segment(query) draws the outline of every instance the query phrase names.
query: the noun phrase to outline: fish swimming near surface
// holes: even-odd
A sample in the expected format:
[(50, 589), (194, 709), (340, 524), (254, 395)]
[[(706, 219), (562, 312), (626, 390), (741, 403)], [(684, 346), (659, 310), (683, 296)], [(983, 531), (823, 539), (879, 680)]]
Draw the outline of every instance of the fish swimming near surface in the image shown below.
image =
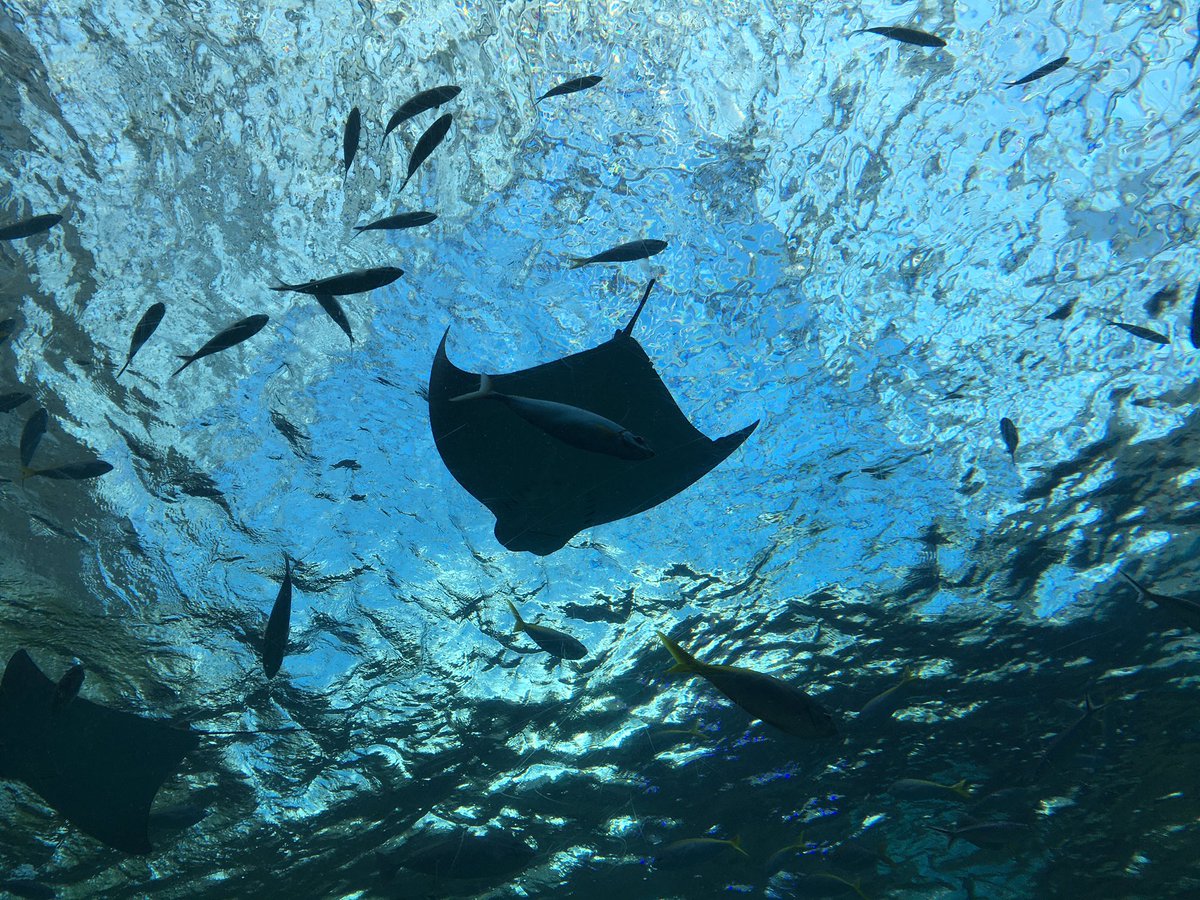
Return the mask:
[(539, 104), (542, 100), (552, 97), (575, 93), (595, 86), (602, 81), (602, 76), (593, 74), (571, 79), (552, 88), (535, 100), (535, 105)]
[(730, 700), (752, 716), (790, 735), (811, 739), (836, 737), (838, 732), (832, 716), (816, 701), (803, 691), (769, 675), (740, 667), (712, 665), (701, 662), (659, 631), (658, 636), (675, 661), (668, 673), (702, 677)]
[(1142, 339), (1162, 345), (1170, 345), (1170, 339), (1163, 335), (1150, 329), (1137, 325), (1109, 320), (1108, 324), (1113, 325), (1129, 333)]
[(1095, 706), (1089, 696), (1085, 696), (1085, 707), (1077, 719), (1052, 738), (1040, 756), (1033, 775), (1035, 781), (1041, 777), (1047, 767), (1072, 754), (1078, 747), (1086, 732), (1086, 727), (1092, 720), (1095, 713), (1105, 708), (1106, 704)]
[(677, 869), (709, 864), (723, 859), (732, 851), (749, 858), (738, 837), (728, 840), (703, 837), (678, 840), (661, 849), (654, 857), (655, 868), (666, 869)]
[(0, 343), (6, 341), (14, 332), (17, 324), (15, 318), (10, 318), (0, 321)]
[(23, 428), (19, 445), (19, 453), (21, 465), (24, 470), (28, 470), (31, 465), (33, 457), (42, 438), (47, 431), (49, 419), (47, 411), (43, 408), (39, 408), (27, 420)]
[(78, 695), (85, 678), (85, 670), (81, 664), (75, 664), (70, 667), (57, 683), (51, 703), (52, 710), (58, 712), (66, 708)]
[(170, 377), (177, 375), (197, 360), (233, 347), (245, 341), (259, 332), (270, 321), (266, 314), (257, 314), (242, 319), (218, 333), (193, 354), (179, 356), (185, 361)]
[(630, 460), (651, 459), (655, 454), (643, 437), (634, 434), (617, 423), (590, 411), (562, 403), (499, 393), (494, 390), (490, 376), (482, 374), (479, 390), (454, 397), (451, 401), (458, 402), (481, 399), (489, 399), (501, 402), (530, 424), (564, 443), (582, 450)]
[(1013, 462), (1015, 465), (1015, 452), (1019, 445), (1019, 434), (1017, 428), (1011, 419), (1003, 416), (1000, 420), (1000, 432), (1007, 452), (1009, 452)]
[(85, 480), (101, 476), (113, 470), (113, 464), (100, 460), (92, 460), (83, 462), (67, 464), (55, 467), (29, 470), (27, 474), (31, 477), (43, 477), (55, 480)]
[(321, 294), (339, 296), (366, 292), (392, 283), (405, 273), (397, 267), (385, 266), (358, 270), (298, 284), (283, 284), (270, 288), (274, 291), (292, 291), (316, 295)]
[(514, 629), (516, 633), (524, 632), (544, 651), (559, 659), (575, 660), (584, 657), (588, 652), (586, 647), (580, 641), (561, 631), (545, 626), (525, 622), (514, 604), (508, 599), (508, 605), (515, 620)]
[(913, 668), (906, 668), (896, 684), (886, 689), (868, 701), (857, 714), (856, 721), (861, 722), (876, 719), (889, 718), (904, 702), (903, 692), (907, 686), (918, 678)]
[(448, 113), (438, 118), (420, 137), (410, 156), (407, 169), (407, 175), (400, 189), (402, 191), (417, 170), (442, 142), (446, 136), (453, 121), (452, 115)]
[(290, 620), (293, 584), (291, 577), (290, 558), (285, 554), (285, 574), (268, 620), (264, 638), (262, 661), (264, 671), (268, 679), (273, 678), (280, 669), (287, 646), (290, 627)]
[(951, 785), (920, 779), (905, 778), (894, 781), (887, 791), (892, 796), (915, 800), (954, 800), (963, 801), (973, 799), (973, 794), (968, 787), (965, 779)]
[(0, 395), (0, 412), (9, 412), (16, 409), (33, 398), (31, 394), (24, 392), (13, 392)]
[(31, 236), (48, 230), (61, 222), (63, 217), (57, 214), (47, 214), (34, 216), (6, 226), (0, 227), (0, 240), (13, 240)]
[(137, 353), (153, 334), (161, 322), (165, 313), (166, 308), (164, 303), (158, 302), (149, 307), (143, 315), (136, 326), (132, 336), (126, 361), (115, 377), (119, 378), (128, 367)]
[(54, 900), (58, 896), (56, 891), (47, 885), (33, 879), (23, 878), (0, 880), (0, 891), (5, 891), (16, 897), (24, 898), (24, 900)]
[(341, 460), (334, 464), (331, 468), (336, 469), (342, 468), (354, 471), (361, 469), (361, 465), (354, 459), (347, 458)]
[(376, 854), (381, 867), (389, 878), (398, 867), (440, 878), (467, 879), (493, 879), (513, 874), (528, 865), (537, 853), (524, 840), (505, 831), (490, 829), (482, 835), (464, 829), (456, 831), (429, 832), (410, 839), (393, 855)]
[(1044, 317), (1047, 320), (1061, 321), (1067, 319), (1070, 315), (1078, 298), (1076, 296), (1058, 307), (1052, 312)]
[(1200, 349), (1200, 285), (1198, 285), (1193, 300), (1190, 324), (1190, 340), (1193, 348)]
[(655, 239), (645, 239), (624, 243), (589, 257), (571, 257), (570, 268), (574, 269), (597, 263), (624, 262), (648, 258), (662, 252), (668, 245), (666, 241)]
[(361, 117), (359, 107), (354, 107), (349, 114), (345, 125), (343, 137), (343, 147), (345, 175), (346, 177), (359, 147), (361, 125)]
[(405, 121), (427, 110), (435, 108), (457, 96), (461, 91), (461, 87), (453, 85), (445, 85), (421, 91), (403, 104), (391, 117), (388, 122), (383, 136), (384, 140), (396, 128)]
[(1069, 57), (1062, 56), (1036, 69), (1028, 74), (1017, 80), (1003, 83), (1007, 86), (1014, 86), (1023, 85), (1039, 79), (1054, 72), (1066, 65), (1069, 61)]
[(1200, 633), (1200, 603), (1189, 599), (1172, 597), (1155, 593), (1149, 590), (1122, 570), (1118, 569), (1118, 573), (1130, 583), (1138, 592), (1138, 600), (1147, 600), (1170, 615), (1174, 619)]
[(934, 35), (914, 29), (903, 27), (873, 27), (857, 30), (851, 34), (871, 33), (881, 35), (897, 41), (913, 45), (938, 48), (946, 46), (946, 41)]
[(1157, 317), (1167, 308), (1172, 307), (1179, 299), (1179, 286), (1172, 284), (1164, 287), (1154, 292), (1144, 305), (1147, 315)]
[(425, 225), (437, 220), (437, 215), (431, 212), (423, 211), (414, 211), (386, 217), (363, 226), (354, 226), (355, 231), (360, 233), (371, 230), (401, 230)]
[(338, 300), (334, 295), (325, 293), (313, 294), (323, 309), (344, 332), (353, 345), (354, 339), (348, 319)]
[(951, 828), (927, 826), (932, 830), (947, 836), (949, 849), (959, 838), (981, 848), (1003, 847), (1028, 837), (1033, 832), (1029, 825), (1008, 821), (977, 822), (968, 820), (968, 824)]

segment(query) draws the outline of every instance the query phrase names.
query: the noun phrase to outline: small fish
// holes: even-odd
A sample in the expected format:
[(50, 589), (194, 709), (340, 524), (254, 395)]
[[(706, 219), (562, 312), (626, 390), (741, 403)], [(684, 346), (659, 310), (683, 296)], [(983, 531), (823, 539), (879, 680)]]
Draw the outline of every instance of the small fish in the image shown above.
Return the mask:
[(897, 41), (913, 45), (938, 48), (946, 46), (946, 41), (933, 35), (914, 29), (903, 27), (873, 27), (857, 30), (851, 34), (859, 34), (868, 32), (884, 36)]
[(17, 324), (15, 318), (10, 318), (0, 321), (0, 344), (8, 339), (15, 330)]
[(1002, 847), (1027, 837), (1031, 832), (1030, 826), (1010, 821), (994, 821), (992, 822), (974, 822), (954, 828), (946, 828), (934, 826), (927, 826), (932, 830), (945, 835), (949, 839), (948, 848), (953, 845), (956, 840), (961, 839), (981, 848)]
[(356, 493), (350, 495), (349, 499), (356, 502), (362, 502), (368, 499), (367, 495)]
[(424, 211), (417, 211), (398, 214), (383, 218), (363, 226), (354, 226), (355, 231), (360, 233), (371, 230), (395, 230), (406, 229), (429, 224), (438, 218), (435, 213)]
[(143, 315), (136, 326), (132, 336), (126, 361), (117, 374), (117, 379), (125, 371), (136, 354), (152, 335), (160, 324), (165, 313), (165, 303), (159, 302), (150, 306)]
[(829, 712), (803, 691), (771, 676), (745, 668), (706, 664), (698, 660), (665, 635), (659, 632), (658, 637), (676, 661), (668, 673), (703, 677), (726, 697), (753, 717), (794, 736), (813, 739), (835, 737), (837, 729)]
[(1190, 340), (1193, 348), (1200, 349), (1200, 285), (1198, 285), (1193, 301), (1190, 325)]
[(1007, 452), (1009, 452), (1013, 462), (1015, 465), (1015, 452), (1019, 444), (1019, 435), (1016, 427), (1012, 420), (1006, 417), (1002, 417), (1000, 421), (1000, 432)]
[(685, 868), (713, 862), (725, 857), (731, 851), (735, 851), (745, 857), (750, 857), (742, 847), (738, 836), (731, 840), (724, 840), (712, 838), (692, 838), (676, 841), (663, 848), (654, 858), (655, 868), (668, 869)]
[(1005, 85), (1012, 86), (1023, 85), (1034, 81), (1054, 72), (1061, 68), (1069, 62), (1069, 57), (1062, 56), (1036, 69), (1025, 76), (1017, 80), (1009, 82), (1004, 82)]
[(903, 672), (899, 681), (894, 685), (878, 694), (866, 703), (858, 713), (857, 721), (866, 721), (872, 719), (889, 718), (901, 705), (902, 699), (902, 691), (918, 677), (912, 668), (906, 668)]
[(35, 469), (28, 472), (29, 477), (39, 476), (55, 480), (85, 480), (101, 476), (113, 470), (113, 465), (107, 462), (98, 460), (76, 463), (43, 469)]
[(966, 780), (962, 780), (952, 785), (948, 785), (933, 781), (905, 778), (893, 782), (887, 792), (893, 796), (916, 800), (969, 800), (973, 798), (973, 794), (967, 786)]
[(420, 92), (404, 103), (390, 118), (385, 129), (384, 140), (397, 127), (405, 121), (427, 110), (432, 109), (456, 97), (461, 91), (461, 87), (453, 85), (446, 85), (425, 90)]
[(14, 240), (34, 235), (48, 230), (62, 221), (63, 217), (57, 214), (47, 214), (32, 217), (0, 228), (0, 240)]
[(32, 395), (24, 392), (14, 392), (0, 395), (0, 412), (9, 412), (16, 409), (33, 398)]
[(1142, 339), (1162, 345), (1169, 345), (1171, 341), (1167, 337), (1150, 329), (1141, 326), (1109, 320), (1107, 320), (1108, 324), (1116, 326), (1129, 333)]
[(549, 627), (525, 622), (512, 602), (508, 600), (507, 602), (515, 620), (514, 633), (524, 632), (544, 651), (559, 659), (575, 660), (584, 657), (588, 652), (586, 647), (578, 640), (565, 633)]
[(24, 898), (24, 900), (55, 900), (58, 895), (54, 889), (36, 880), (23, 878), (0, 880), (0, 890), (6, 891), (16, 897)]
[(267, 324), (269, 317), (264, 314), (257, 314), (240, 320), (220, 332), (203, 345), (201, 349), (190, 355), (179, 355), (185, 362), (170, 377), (175, 376), (199, 359), (220, 352), (243, 342), (256, 334)]
[(347, 176), (352, 162), (358, 150), (361, 126), (361, 117), (359, 108), (354, 106), (347, 119), (344, 130), (343, 141), (345, 176)]
[(445, 138), (453, 120), (452, 114), (447, 113), (438, 118), (421, 136), (410, 156), (407, 169), (407, 175), (400, 189), (402, 191), (412, 177), (425, 160), (429, 157)]
[(23, 428), (20, 440), (19, 449), (20, 460), (23, 469), (28, 470), (31, 464), (35, 452), (48, 426), (48, 412), (43, 408), (39, 408), (27, 420)]
[(545, 99), (551, 97), (564, 95), (581, 91), (595, 86), (602, 81), (602, 76), (593, 74), (594, 75), (583, 76), (571, 79), (552, 88), (535, 100), (535, 106)]
[(331, 468), (336, 469), (343, 468), (355, 471), (361, 469), (361, 465), (356, 460), (347, 458), (335, 463)]
[(313, 294), (323, 309), (344, 332), (353, 345), (354, 339), (348, 319), (338, 300), (334, 295), (325, 293)]
[(1155, 292), (1146, 302), (1144, 307), (1148, 316), (1157, 317), (1167, 308), (1172, 306), (1179, 301), (1179, 285), (1168, 285)]
[(290, 559), (285, 553), (285, 574), (267, 623), (262, 654), (263, 669), (268, 679), (273, 678), (280, 669), (287, 645), (289, 633), (292, 595), (292, 585)]
[(562, 403), (499, 393), (493, 389), (491, 377), (483, 373), (479, 390), (452, 398), (452, 402), (464, 401), (485, 398), (502, 402), (523, 419), (552, 437), (579, 449), (630, 460), (642, 460), (652, 458), (655, 454), (644, 438), (631, 432), (620, 425), (593, 412)]
[(316, 295), (321, 294), (338, 296), (366, 292), (390, 284), (403, 275), (403, 270), (395, 267), (386, 266), (358, 270), (298, 284), (283, 284), (270, 288), (274, 291), (292, 291)]
[(619, 245), (597, 254), (586, 258), (578, 257), (570, 257), (571, 263), (570, 268), (574, 269), (596, 263), (625, 262), (648, 258), (661, 252), (668, 246), (666, 241), (654, 239), (632, 241)]
[(1067, 319), (1070, 315), (1076, 302), (1079, 298), (1077, 297), (1071, 299), (1057, 308), (1051, 313), (1043, 317), (1047, 320), (1052, 320), (1061, 321)]
[(71, 666), (61, 678), (55, 688), (51, 703), (52, 710), (57, 713), (67, 707), (78, 695), (85, 678), (85, 669), (80, 663)]
[(1200, 632), (1200, 603), (1184, 598), (1177, 598), (1159, 594), (1150, 591), (1122, 570), (1118, 570), (1119, 574), (1127, 580), (1138, 592), (1138, 600), (1148, 600), (1156, 606), (1168, 613), (1179, 622), (1186, 625), (1195, 631)]

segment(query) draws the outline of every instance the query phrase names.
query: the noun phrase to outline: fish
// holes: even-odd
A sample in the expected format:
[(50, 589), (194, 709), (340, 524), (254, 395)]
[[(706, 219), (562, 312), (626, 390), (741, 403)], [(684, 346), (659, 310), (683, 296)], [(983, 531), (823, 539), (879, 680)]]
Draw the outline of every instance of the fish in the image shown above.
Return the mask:
[(0, 321), (0, 343), (6, 341), (14, 332), (17, 324), (15, 318), (10, 318)]
[(324, 293), (316, 293), (314, 296), (323, 309), (344, 332), (353, 345), (354, 339), (348, 319), (335, 295)]
[(85, 678), (85, 670), (81, 664), (74, 664), (66, 671), (57, 684), (51, 703), (51, 707), (54, 712), (59, 712), (66, 708), (78, 695)]
[(470, 879), (491, 879), (510, 875), (526, 867), (535, 856), (535, 851), (522, 839), (505, 831), (490, 829), (481, 836), (465, 829), (429, 832), (408, 840), (393, 857), (378, 854), (381, 869), (394, 871), (396, 866), (439, 878)]
[(535, 106), (545, 99), (551, 97), (564, 95), (581, 91), (595, 86), (602, 81), (602, 76), (593, 74), (571, 79), (552, 88), (535, 100)]
[(1198, 285), (1194, 296), (1190, 324), (1190, 341), (1194, 349), (1200, 349), (1200, 285)]
[(170, 377), (177, 375), (197, 360), (230, 348), (245, 341), (259, 332), (269, 322), (269, 317), (263, 313), (244, 318), (224, 329), (208, 341), (197, 351), (190, 355), (178, 356), (185, 361)]
[(289, 636), (292, 595), (292, 585), (290, 559), (285, 553), (285, 574), (270, 614), (265, 633), (262, 654), (263, 669), (268, 679), (273, 678), (280, 669), (287, 645)]
[(668, 246), (666, 241), (655, 239), (645, 239), (632, 241), (618, 245), (602, 252), (589, 257), (570, 257), (570, 268), (575, 269), (596, 263), (625, 262), (648, 258), (661, 252)]
[(398, 267), (384, 266), (357, 270), (297, 284), (283, 284), (270, 288), (274, 291), (292, 291), (316, 295), (321, 294), (339, 296), (366, 292), (392, 283), (404, 274)]
[(1033, 776), (1035, 781), (1040, 778), (1048, 766), (1067, 755), (1077, 748), (1083, 735), (1086, 724), (1090, 722), (1094, 714), (1108, 705), (1095, 706), (1089, 696), (1085, 695), (1085, 707), (1078, 718), (1052, 738), (1038, 760)]
[(358, 150), (361, 126), (361, 117), (359, 109), (356, 105), (350, 112), (345, 125), (343, 137), (343, 147), (345, 174), (347, 177), (352, 162)]
[(411, 154), (408, 164), (406, 177), (400, 189), (402, 191), (412, 177), (425, 160), (429, 157), (445, 138), (453, 120), (452, 114), (447, 113), (438, 118), (421, 136)]
[(0, 880), (0, 891), (5, 891), (16, 897), (24, 898), (24, 900), (54, 900), (58, 895), (54, 889), (34, 879), (22, 878)]
[(354, 459), (346, 458), (348, 459), (343, 459), (331, 466), (334, 469), (344, 468), (354, 471), (361, 469), (361, 465)]
[(961, 839), (981, 848), (1002, 847), (1028, 837), (1031, 832), (1031, 826), (1020, 823), (1007, 821), (977, 822), (971, 821), (968, 824), (951, 828), (927, 826), (932, 830), (947, 836), (949, 840), (947, 847), (952, 847), (955, 841)]
[(1003, 83), (1007, 86), (1016, 86), (1026, 84), (1041, 78), (1054, 72), (1061, 68), (1069, 62), (1069, 57), (1063, 56), (1041, 66), (1028, 74), (1017, 80)]
[(948, 785), (933, 781), (906, 778), (894, 781), (887, 791), (893, 796), (916, 800), (971, 800), (974, 796), (968, 787), (965, 779), (952, 785)]
[(1003, 416), (1000, 421), (1000, 431), (1007, 453), (1008, 451), (1015, 465), (1015, 452), (1019, 444), (1019, 434), (1017, 428), (1011, 419)]
[(577, 660), (587, 655), (587, 649), (580, 641), (561, 631), (545, 626), (525, 622), (511, 600), (506, 600), (515, 620), (514, 633), (524, 632), (544, 651), (558, 659)]
[(166, 308), (164, 303), (158, 302), (151, 305), (145, 312), (136, 326), (132, 336), (126, 361), (115, 377), (119, 378), (127, 368), (137, 353), (153, 334), (161, 322), (165, 313)]
[(28, 470), (31, 465), (33, 457), (42, 438), (47, 430), (49, 420), (47, 410), (40, 408), (27, 419), (22, 431), (19, 447), (19, 454), (22, 468)]
[(899, 681), (894, 685), (886, 689), (871, 699), (862, 707), (857, 716), (857, 721), (866, 721), (872, 719), (888, 718), (901, 706), (902, 698), (902, 691), (918, 677), (911, 667), (904, 670)]
[(827, 872), (812, 872), (808, 873), (796, 873), (791, 884), (798, 890), (795, 896), (807, 898), (828, 898), (843, 897), (852, 893), (862, 900), (869, 900), (861, 888), (861, 879), (852, 882), (836, 874)]
[(1184, 598), (1177, 598), (1159, 594), (1152, 592), (1130, 576), (1122, 569), (1118, 569), (1118, 573), (1130, 583), (1138, 592), (1138, 601), (1147, 600), (1170, 615), (1174, 619), (1195, 631), (1200, 632), (1200, 603)]
[(48, 230), (61, 222), (64, 218), (58, 214), (46, 214), (34, 216), (0, 228), (0, 240), (13, 240), (31, 236)]
[(903, 43), (914, 45), (937, 48), (946, 46), (946, 41), (936, 36), (914, 29), (903, 27), (873, 27), (856, 30), (851, 34), (871, 33), (881, 35)]
[(1179, 296), (1179, 285), (1168, 285), (1156, 291), (1146, 302), (1144, 307), (1147, 314), (1152, 317), (1157, 317), (1167, 308), (1178, 302)]
[(16, 409), (33, 398), (31, 394), (24, 392), (13, 392), (0, 395), (0, 412), (10, 412)]
[(685, 868), (714, 862), (726, 856), (731, 850), (749, 859), (749, 854), (743, 849), (739, 836), (730, 840), (703, 837), (678, 840), (668, 845), (658, 852), (654, 858), (655, 868), (666, 869)]
[(660, 631), (657, 635), (675, 661), (668, 673), (702, 677), (735, 704), (755, 718), (793, 736), (810, 739), (831, 738), (838, 734), (833, 718), (820, 704), (803, 691), (769, 675), (740, 667), (711, 665), (699, 661)]
[(454, 85), (445, 85), (421, 91), (407, 101), (392, 115), (387, 124), (383, 138), (385, 140), (392, 131), (405, 121), (427, 110), (435, 108), (457, 96), (461, 91), (461, 87)]
[(1170, 339), (1159, 333), (1147, 328), (1140, 326), (1111, 320), (1107, 320), (1108, 324), (1113, 325), (1137, 337), (1162, 345), (1170, 345)]
[(29, 477), (43, 477), (55, 480), (85, 480), (101, 476), (113, 470), (113, 464), (100, 460), (93, 460), (48, 468), (31, 470), (27, 473)]
[(1052, 320), (1061, 321), (1067, 319), (1073, 310), (1073, 308), (1079, 297), (1074, 297), (1054, 310), (1053, 312), (1043, 317), (1047, 320)]
[(562, 403), (499, 393), (494, 390), (490, 376), (482, 374), (479, 390), (451, 398), (455, 402), (483, 399), (491, 399), (501, 402), (530, 424), (566, 444), (590, 452), (603, 454), (633, 461), (651, 459), (655, 454), (644, 438), (631, 432), (617, 423), (590, 411)]
[(434, 221), (438, 218), (435, 213), (424, 211), (415, 211), (389, 216), (361, 226), (354, 226), (354, 230), (360, 233), (371, 230), (401, 230), (425, 225)]

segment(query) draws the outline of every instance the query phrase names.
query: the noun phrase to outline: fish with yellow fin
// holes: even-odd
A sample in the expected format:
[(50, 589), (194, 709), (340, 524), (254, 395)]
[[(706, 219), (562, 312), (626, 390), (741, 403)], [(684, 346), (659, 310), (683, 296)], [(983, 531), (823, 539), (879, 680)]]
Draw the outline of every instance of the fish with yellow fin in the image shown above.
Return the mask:
[(740, 837), (736, 836), (731, 840), (704, 837), (685, 839), (673, 842), (662, 849), (654, 858), (655, 867), (663, 869), (683, 868), (711, 863), (724, 857), (731, 850), (748, 858), (749, 854), (741, 846)]
[(910, 778), (904, 778), (893, 782), (887, 792), (893, 796), (914, 800), (971, 800), (974, 796), (969, 788), (965, 779), (951, 785), (929, 780)]
[(588, 652), (586, 646), (572, 636), (556, 629), (524, 621), (514, 604), (509, 600), (508, 605), (515, 619), (514, 628), (515, 633), (524, 632), (545, 652), (559, 659), (575, 660), (584, 657)]
[(880, 693), (867, 702), (858, 713), (857, 722), (889, 718), (896, 710), (900, 708), (903, 701), (903, 689), (917, 678), (915, 671), (911, 667), (905, 669), (898, 683)]

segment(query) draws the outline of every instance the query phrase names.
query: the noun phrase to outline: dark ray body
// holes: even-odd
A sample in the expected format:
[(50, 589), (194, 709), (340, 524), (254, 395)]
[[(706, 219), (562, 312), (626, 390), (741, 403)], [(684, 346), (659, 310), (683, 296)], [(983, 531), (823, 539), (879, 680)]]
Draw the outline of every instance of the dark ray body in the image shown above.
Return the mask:
[(185, 361), (170, 377), (178, 374), (199, 359), (220, 352), (243, 342), (256, 334), (267, 324), (269, 317), (263, 313), (242, 319), (220, 332), (203, 345), (199, 350), (190, 355), (179, 355)]
[(48, 426), (48, 413), (44, 408), (40, 408), (27, 419), (22, 431), (19, 447), (19, 454), (22, 467), (28, 469), (31, 465), (33, 457)]
[(0, 240), (14, 240), (34, 235), (48, 230), (61, 222), (63, 217), (57, 214), (45, 214), (28, 218), (4, 227), (0, 228)]
[(274, 291), (292, 291), (316, 295), (321, 294), (339, 296), (366, 292), (390, 284), (403, 275), (403, 271), (399, 268), (386, 266), (363, 269), (298, 284), (283, 284), (270, 288)]
[(268, 620), (264, 638), (262, 657), (263, 668), (267, 678), (273, 678), (280, 669), (286, 650), (289, 635), (292, 595), (292, 585), (290, 559), (285, 555), (285, 574)]
[(361, 115), (358, 107), (353, 107), (346, 121), (343, 138), (343, 147), (345, 174), (348, 175), (350, 167), (359, 147), (361, 124)]
[(1166, 336), (1147, 328), (1132, 324), (1109, 320), (1108, 324), (1118, 327), (1130, 334), (1151, 342), (1162, 345), (1170, 345), (1170, 340)]
[(33, 398), (31, 394), (24, 392), (13, 392), (0, 395), (0, 412), (9, 412), (16, 409)]
[(113, 464), (100, 460), (94, 460), (41, 469), (36, 469), (29, 472), (30, 478), (38, 476), (55, 480), (85, 480), (101, 476), (113, 470)]
[(388, 121), (384, 135), (384, 139), (398, 126), (409, 119), (427, 110), (432, 109), (456, 97), (461, 91), (461, 87), (453, 85), (446, 85), (425, 90), (420, 92), (400, 106)]
[(1190, 628), (1195, 631), (1200, 632), (1200, 603), (1188, 599), (1172, 597), (1151, 592), (1141, 584), (1123, 571), (1119, 570), (1120, 574), (1138, 591), (1139, 599), (1149, 600), (1153, 604), (1167, 613), (1178, 622)]
[(344, 332), (353, 345), (354, 339), (348, 319), (336, 296), (329, 294), (318, 293), (314, 296), (323, 309)]
[(410, 156), (407, 169), (407, 175), (399, 190), (403, 190), (411, 178), (428, 157), (432, 154), (445, 138), (453, 120), (452, 114), (447, 113), (438, 118), (421, 136)]
[(136, 354), (153, 334), (161, 322), (165, 313), (165, 303), (158, 302), (150, 306), (143, 315), (136, 326), (132, 336), (126, 361), (117, 374), (118, 379), (127, 368)]
[(57, 712), (69, 705), (78, 695), (85, 678), (85, 671), (83, 665), (75, 664), (67, 670), (57, 684), (52, 701), (52, 709)]
[(578, 257), (571, 257), (571, 268), (579, 268), (590, 264), (631, 261), (648, 258), (661, 252), (668, 246), (666, 241), (655, 239), (644, 239), (624, 243), (586, 258)]
[(1061, 68), (1069, 62), (1069, 57), (1062, 56), (1036, 69), (1025, 76), (1017, 80), (1003, 83), (1007, 86), (1014, 86), (1023, 85), (1039, 79), (1056, 71)]
[(395, 215), (383, 218), (366, 225), (353, 227), (359, 233), (370, 230), (397, 230), (411, 228), (428, 224), (437, 219), (437, 215), (431, 212), (423, 211), (414, 211)]
[(595, 86), (602, 81), (602, 76), (594, 74), (571, 79), (552, 88), (535, 100), (535, 106), (546, 98), (564, 95), (581, 91)]
[(938, 48), (946, 46), (946, 41), (936, 36), (914, 29), (903, 27), (872, 27), (855, 31), (854, 34), (869, 33), (878, 34), (903, 43), (920, 46)]
[(1015, 452), (1019, 444), (1019, 434), (1015, 425), (1012, 420), (1006, 417), (1002, 417), (1000, 421), (1000, 428), (1001, 434), (1006, 450), (1010, 455), (1015, 464)]

